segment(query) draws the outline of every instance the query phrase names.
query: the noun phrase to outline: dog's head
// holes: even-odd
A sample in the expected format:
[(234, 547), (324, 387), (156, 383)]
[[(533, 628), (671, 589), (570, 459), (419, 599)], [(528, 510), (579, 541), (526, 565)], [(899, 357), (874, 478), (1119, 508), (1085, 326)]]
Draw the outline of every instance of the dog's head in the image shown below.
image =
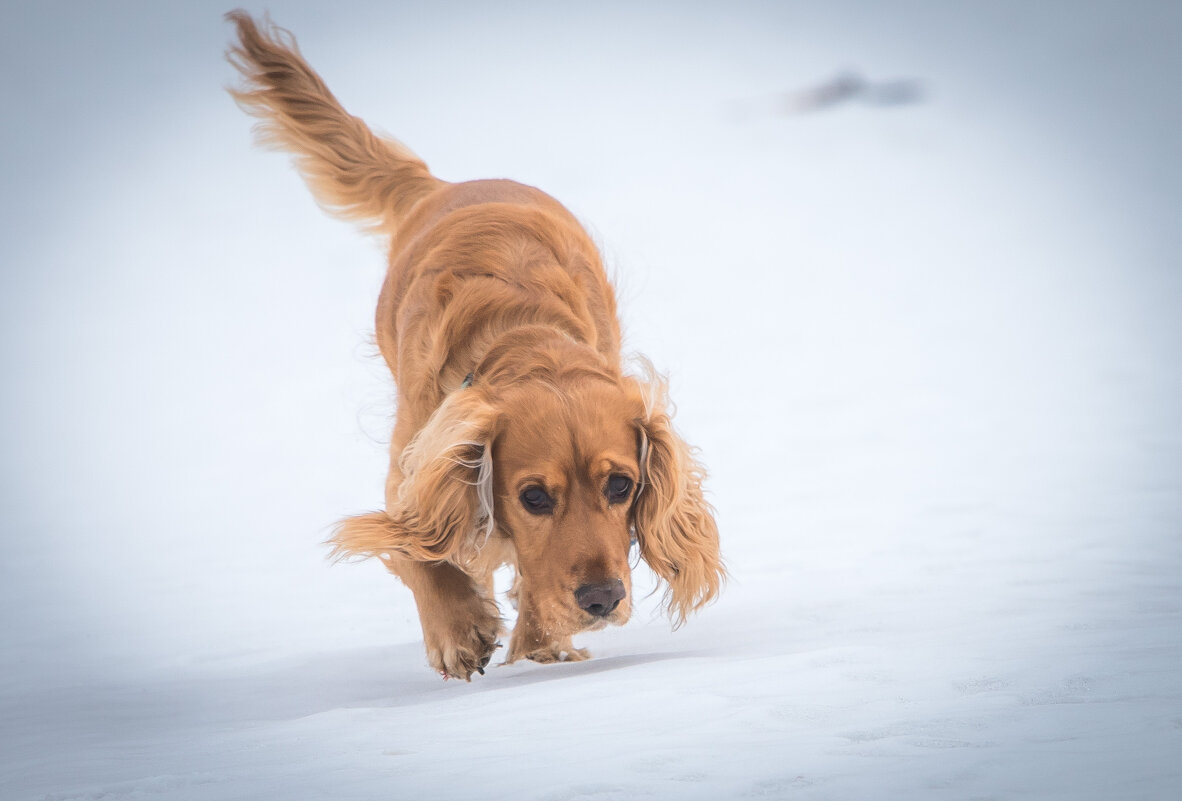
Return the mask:
[(635, 537), (642, 557), (669, 588), (665, 600), (675, 624), (716, 596), (724, 573), (719, 556), (717, 527), (700, 488), (703, 472), (671, 425), (664, 382), (652, 374), (639, 378), (616, 373), (578, 347), (575, 353), (549, 353), (526, 365), (519, 359), (486, 359), (472, 384), (451, 393), (402, 455), (403, 480), (396, 507), (388, 509), (394, 549), (414, 559), (448, 559), (461, 565), (473, 559), (494, 532), (506, 536), (516, 549), (519, 609), (529, 609), (535, 624), (556, 637), (627, 620), (631, 611), (630, 544)]

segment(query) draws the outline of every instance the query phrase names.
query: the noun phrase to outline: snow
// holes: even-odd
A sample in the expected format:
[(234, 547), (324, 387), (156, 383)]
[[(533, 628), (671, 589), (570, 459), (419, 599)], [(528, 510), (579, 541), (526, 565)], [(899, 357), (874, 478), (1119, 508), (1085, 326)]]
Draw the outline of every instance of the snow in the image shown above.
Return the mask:
[[(248, 119), (225, 96), (227, 27), (216, 4), (6, 4), (0, 12), (6, 124), (0, 132), (0, 326), (0, 524), (6, 555), (0, 574), (0, 797), (15, 799), (731, 798), (1166, 799), (1182, 793), (1182, 396), (1179, 252), (1182, 193), (1179, 10), (1167, 4), (892, 3), (508, 6), (270, 3), (349, 110), (408, 143), (445, 179), (508, 176), (546, 188), (588, 222), (617, 278), (628, 346), (670, 372), (681, 431), (702, 450), (732, 578), (720, 601), (673, 633), (649, 594), (628, 626), (575, 638), (596, 655), (589, 663), (499, 666), (471, 683), (443, 682), (426, 667), (411, 595), (376, 564), (328, 566), (322, 542), (336, 518), (380, 504), (391, 389), (369, 337), (383, 261), (380, 246), (321, 214), (285, 159), (251, 147)], [(911, 104), (843, 103), (789, 114), (790, 101), (848, 75), (923, 88)]]

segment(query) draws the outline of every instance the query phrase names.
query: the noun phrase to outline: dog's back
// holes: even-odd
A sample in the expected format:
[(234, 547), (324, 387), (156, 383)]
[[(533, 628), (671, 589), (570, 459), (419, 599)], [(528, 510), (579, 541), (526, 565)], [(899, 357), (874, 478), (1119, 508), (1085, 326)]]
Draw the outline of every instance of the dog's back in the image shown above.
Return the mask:
[[(434, 177), (421, 159), (398, 142), (376, 136), (364, 122), (346, 112), (283, 30), (265, 23), (262, 29), (242, 10), (226, 15), (238, 28), (240, 44), (230, 49), (230, 59), (247, 80), (247, 88), (231, 92), (242, 107), (261, 121), (257, 129), (262, 143), (294, 153), (299, 168), (317, 200), (326, 210), (390, 237), (390, 266), (378, 305), (375, 330), (378, 345), (399, 386), (401, 402), (420, 407), (425, 416), (464, 379), (470, 354), (478, 353), (505, 328), (530, 323), (554, 326), (617, 362), (620, 340), (614, 296), (593, 242), (568, 209), (543, 191), (508, 180), (483, 180), (452, 184)], [(417, 344), (430, 341), (436, 346), (425, 353)]]

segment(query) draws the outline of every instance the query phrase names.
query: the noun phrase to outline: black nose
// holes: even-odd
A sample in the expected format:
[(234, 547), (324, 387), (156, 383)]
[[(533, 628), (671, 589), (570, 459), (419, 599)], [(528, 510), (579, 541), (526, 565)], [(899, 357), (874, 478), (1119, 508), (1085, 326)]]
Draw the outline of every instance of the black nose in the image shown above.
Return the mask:
[(575, 591), (576, 600), (580, 608), (592, 615), (599, 617), (605, 617), (614, 611), (626, 594), (622, 580), (617, 579), (613, 581), (593, 584), (587, 584), (580, 587)]

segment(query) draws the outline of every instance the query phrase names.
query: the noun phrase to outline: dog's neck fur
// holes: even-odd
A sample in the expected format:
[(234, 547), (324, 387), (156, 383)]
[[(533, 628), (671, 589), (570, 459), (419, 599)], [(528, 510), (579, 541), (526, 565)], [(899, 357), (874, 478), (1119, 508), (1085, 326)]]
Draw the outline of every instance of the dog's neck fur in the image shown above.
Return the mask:
[(503, 332), (484, 353), (471, 372), (473, 383), (495, 387), (507, 386), (530, 380), (540, 380), (556, 384), (565, 378), (576, 374), (612, 381), (618, 380), (620, 376), (619, 366), (609, 362), (607, 357), (588, 344), (577, 340), (564, 330), (546, 325), (525, 325)]

